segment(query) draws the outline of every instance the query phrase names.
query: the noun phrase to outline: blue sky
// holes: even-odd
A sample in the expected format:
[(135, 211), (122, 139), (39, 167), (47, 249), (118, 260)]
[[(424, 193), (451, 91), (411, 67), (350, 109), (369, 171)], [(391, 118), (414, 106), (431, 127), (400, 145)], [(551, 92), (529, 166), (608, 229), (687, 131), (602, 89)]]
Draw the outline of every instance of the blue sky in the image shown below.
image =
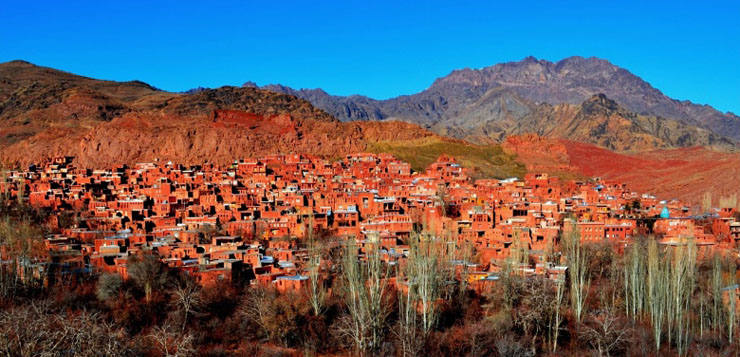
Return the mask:
[(261, 84), (280, 83), (299, 88), (321, 88), (338, 95), (363, 94), (380, 99), (422, 91), (435, 79), (461, 67), (479, 68), (502, 62), (519, 60), (529, 55), (554, 61), (573, 55), (601, 57), (633, 72), (673, 98), (690, 100), (740, 114), (740, 1), (663, 2), (595, 1), (582, 2), (492, 1), (479, 2), (435, 1), (406, 2), (377, 0), (358, 3), (322, 1), (211, 1), (207, 2), (173, 1), (154, 2), (116, 1), (20, 1), (0, 0), (0, 61), (19, 59), (92, 77), (116, 80), (142, 80), (165, 90), (178, 91), (200, 86), (239, 85), (248, 80)]

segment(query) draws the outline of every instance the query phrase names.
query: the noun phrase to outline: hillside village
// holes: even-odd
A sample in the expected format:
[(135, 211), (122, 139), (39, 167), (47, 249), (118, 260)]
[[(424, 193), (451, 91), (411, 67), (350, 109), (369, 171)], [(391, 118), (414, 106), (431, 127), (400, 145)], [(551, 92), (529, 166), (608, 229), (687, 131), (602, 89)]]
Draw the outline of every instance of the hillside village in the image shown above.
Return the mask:
[[(637, 235), (654, 235), (662, 245), (677, 245), (692, 237), (701, 251), (721, 250), (733, 253), (740, 238), (740, 226), (736, 208), (713, 209), (698, 215), (698, 210), (678, 201), (664, 201), (650, 195), (633, 192), (623, 184), (596, 179), (565, 182), (545, 174), (528, 174), (522, 179), (471, 179), (453, 157), (442, 156), (423, 172), (412, 172), (410, 165), (387, 154), (358, 153), (335, 162), (307, 155), (277, 155), (237, 161), (225, 168), (210, 164), (188, 167), (169, 162), (142, 163), (101, 170), (77, 169), (70, 158), (61, 157), (23, 171), (8, 171), (1, 186), (5, 198), (19, 198), (30, 206), (52, 210), (47, 225), (52, 233), (44, 239), (44, 247), (36, 253), (32, 271), (37, 278), (48, 279), (51, 271), (67, 274), (116, 273), (126, 278), (129, 259), (144, 254), (153, 254), (172, 269), (188, 274), (203, 286), (224, 283), (273, 286), (279, 291), (303, 289), (307, 283), (308, 241), (323, 240), (337, 245), (354, 241), (361, 258), (368, 250), (379, 249), (385, 262), (393, 265), (403, 261), (409, 252), (409, 241), (421, 233), (456, 243), (454, 249), (472, 246), (472, 253), (452, 263), (468, 272), (462, 278), (475, 290), (490, 289), (512, 254), (527, 257), (515, 268), (525, 275), (544, 275), (553, 279), (565, 272), (565, 266), (545, 257), (553, 254), (563, 233), (575, 229), (583, 242), (607, 242), (620, 251)], [(3, 262), (9, 260), (7, 245), (1, 248)]]
[(4, 1), (0, 30), (0, 356), (62, 357), (376, 357), (740, 356), (740, 70), (738, 52), (740, 1), (682, 1), (666, 4), (603, 2), (323, 2), (293, 1), (163, 2), (134, 0), (69, 3), (49, 1)]

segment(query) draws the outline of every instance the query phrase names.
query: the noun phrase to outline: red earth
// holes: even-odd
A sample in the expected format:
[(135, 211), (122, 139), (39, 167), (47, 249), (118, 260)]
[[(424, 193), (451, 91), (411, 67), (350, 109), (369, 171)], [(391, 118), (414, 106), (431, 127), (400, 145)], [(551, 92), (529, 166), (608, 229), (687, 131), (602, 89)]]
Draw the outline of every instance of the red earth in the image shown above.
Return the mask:
[(618, 153), (595, 145), (559, 139), (544, 138), (531, 134), (509, 137), (503, 145), (506, 151), (517, 155), (517, 159), (525, 163), (528, 171), (587, 177), (599, 177), (628, 184), (631, 189), (641, 192), (648, 192), (664, 199), (678, 198), (693, 203), (699, 203), (706, 191), (711, 193), (715, 203), (720, 197), (740, 193), (740, 154), (736, 153), (716, 151), (701, 147), (696, 147), (650, 151), (633, 154)]

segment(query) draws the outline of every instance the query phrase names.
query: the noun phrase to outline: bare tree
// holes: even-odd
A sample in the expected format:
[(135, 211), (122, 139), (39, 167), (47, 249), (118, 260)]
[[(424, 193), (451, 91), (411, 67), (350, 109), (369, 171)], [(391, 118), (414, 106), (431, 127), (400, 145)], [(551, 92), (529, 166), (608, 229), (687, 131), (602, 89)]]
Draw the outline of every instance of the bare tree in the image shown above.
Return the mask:
[(723, 307), (722, 296), (723, 280), (722, 276), (723, 270), (722, 259), (719, 254), (715, 254), (712, 261), (711, 283), (712, 301), (712, 308), (710, 325), (715, 332), (722, 327), (721, 318), (722, 320), (722, 305)]
[(213, 238), (219, 234), (222, 230), (216, 225), (209, 224), (205, 224), (200, 226), (197, 230), (198, 236), (198, 242), (201, 244), (213, 244)]
[[(405, 293), (403, 288), (398, 290), (398, 325), (396, 333), (401, 346), (401, 354), (404, 356), (415, 356), (419, 355), (423, 346), (423, 341), (420, 335), (418, 327), (419, 323), (415, 303), (416, 299), (414, 295), (414, 291), (408, 286)], [(401, 273), (399, 271), (399, 279)]]
[(182, 322), (181, 331), (184, 332), (188, 321), (188, 318), (195, 315), (198, 315), (203, 304), (203, 300), (200, 287), (194, 282), (190, 281), (186, 281), (176, 286), (173, 292), (173, 299), (172, 303), (181, 314)]
[(240, 313), (244, 318), (257, 324), (269, 340), (270, 340), (272, 331), (269, 326), (271, 317), (274, 315), (271, 302), (275, 297), (274, 293), (262, 287), (258, 287), (249, 290), (246, 295), (245, 299), (240, 308)]
[(438, 301), (441, 297), (444, 286), (449, 275), (446, 268), (449, 262), (445, 253), (447, 244), (441, 243), (430, 236), (419, 235), (410, 239), (409, 255), (406, 264), (406, 277), (409, 291), (414, 298), (413, 303), (419, 304), (421, 319), (421, 328), (425, 336), (429, 334), (435, 325), (438, 313)]
[(629, 342), (629, 325), (617, 316), (613, 308), (608, 307), (589, 316), (579, 330), (579, 338), (589, 344), (598, 351), (599, 355), (604, 356), (609, 356), (625, 347)]
[(558, 341), (562, 327), (563, 318), (562, 309), (565, 286), (564, 277), (558, 276), (555, 282), (555, 298), (551, 312), (552, 315), (550, 321), (549, 330), (552, 352), (556, 352), (558, 345)]
[(669, 265), (670, 277), (668, 304), (669, 342), (672, 337), (675, 341), (679, 354), (684, 355), (687, 351), (689, 341), (690, 317), (690, 309), (696, 286), (695, 280), (696, 272), (696, 246), (693, 237), (684, 239), (672, 250), (668, 261)]
[(319, 240), (315, 236), (313, 226), (313, 217), (311, 215), (308, 226), (308, 275), (309, 279), (308, 290), (308, 299), (313, 311), (314, 316), (319, 316), (324, 312), (327, 295), (327, 291), (324, 284), (324, 280), (321, 274), (321, 266), (322, 262), (323, 246)]
[(4, 246), (10, 259), (8, 263), (0, 265), (0, 298), (13, 299), (19, 292), (42, 288), (42, 281), (33, 274), (33, 264), (40, 262), (43, 250), (43, 233), (25, 217), (19, 217), (20, 221), (9, 216), (0, 218), (0, 246)]
[(665, 315), (667, 312), (666, 292), (668, 291), (669, 278), (663, 263), (664, 259), (655, 240), (651, 240), (648, 245), (647, 277), (646, 282), (647, 294), (648, 298), (647, 300), (656, 351), (660, 351), (661, 340), (664, 324)]
[(152, 295), (153, 291), (164, 287), (168, 281), (168, 272), (166, 267), (155, 255), (146, 254), (140, 257), (132, 256), (130, 259), (128, 270), (129, 277), (144, 291), (146, 302), (151, 302)]
[(122, 292), (123, 286), (123, 280), (120, 275), (113, 273), (106, 273), (101, 275), (98, 279), (96, 289), (96, 295), (99, 300), (106, 302), (112, 299), (119, 297)]
[(722, 208), (734, 208), (738, 207), (738, 198), (736, 193), (731, 194), (733, 195), (725, 196), (721, 196), (719, 202), (719, 207)]
[[(726, 321), (728, 342), (734, 343), (735, 337), (735, 330), (737, 322), (737, 306), (736, 306), (738, 297), (737, 293), (738, 287), (736, 280), (736, 275), (737, 267), (734, 260), (731, 260), (726, 264), (728, 280), (725, 284), (725, 287), (721, 289), (720, 296), (723, 306), (723, 311), (726, 315), (724, 319)], [(722, 292), (727, 292), (726, 302)]]
[(43, 304), (37, 304), (32, 302), (27, 308), (15, 308), (0, 312), (0, 345), (3, 350), (3, 354), (7, 356), (50, 356), (63, 348), (67, 332), (54, 322), (58, 322), (47, 312), (48, 306)]
[(521, 239), (519, 230), (515, 230), (513, 234), (513, 241), (511, 245), (509, 250), (509, 254), (506, 260), (504, 269), (506, 274), (510, 274), (513, 273), (518, 274), (520, 273), (519, 269), (523, 263), (526, 263), (528, 258), (528, 253), (527, 255), (528, 248)]
[(533, 357), (537, 354), (533, 351), (524, 347), (520, 341), (509, 335), (508, 335), (503, 338), (496, 340), (495, 345), (497, 351), (499, 356), (512, 357)]
[(366, 260), (362, 263), (358, 260), (357, 247), (354, 240), (348, 240), (346, 244), (342, 260), (343, 296), (347, 312), (342, 321), (343, 327), (341, 333), (349, 337), (358, 351), (368, 352), (379, 350), (383, 341), (387, 317), (390, 312), (387, 302), (387, 268), (384, 264), (377, 246), (371, 245), (366, 246)]
[(474, 247), (471, 242), (466, 240), (460, 243), (460, 247), (457, 251), (456, 259), (462, 262), (462, 267), (459, 278), (460, 282), (458, 288), (458, 303), (465, 303), (465, 297), (467, 293), (469, 281), (470, 273), (470, 267), (469, 269), (470, 260), (473, 259), (474, 251)]
[(112, 325), (102, 320), (98, 314), (82, 311), (81, 313), (73, 315), (71, 318), (57, 314), (57, 318), (64, 331), (66, 338), (65, 350), (76, 356), (114, 356), (133, 355), (134, 351), (129, 348), (125, 342), (128, 338), (123, 330)]
[(644, 239), (635, 239), (625, 251), (623, 268), (624, 272), (624, 278), (625, 310), (626, 314), (636, 320), (640, 318), (645, 312), (645, 269), (646, 271), (645, 258), (646, 252)]
[(580, 322), (583, 316), (586, 301), (590, 284), (590, 280), (588, 272), (588, 263), (586, 251), (582, 245), (580, 238), (580, 233), (575, 222), (572, 227), (565, 235), (563, 241), (570, 279), (570, 298), (571, 304), (576, 320)]
[(177, 330), (170, 325), (169, 322), (165, 322), (162, 326), (158, 326), (154, 328), (149, 336), (150, 339), (153, 343), (153, 347), (166, 357), (175, 357), (194, 356), (196, 351), (193, 346), (194, 339), (192, 335), (188, 334), (180, 334), (176, 332)]
[(538, 337), (543, 336), (551, 327), (551, 319), (555, 305), (556, 298), (553, 290), (551, 281), (542, 277), (532, 277), (524, 280), (524, 289), (520, 303), (514, 311), (514, 322), (527, 336), (531, 338), (531, 347), (533, 352), (536, 352), (537, 342)]
[(41, 301), (31, 303), (22, 307), (14, 307), (0, 312), (0, 354), (8, 356), (56, 356), (62, 354), (74, 356), (132, 356), (136, 354), (127, 343), (128, 339), (123, 330), (107, 323), (97, 314), (84, 311), (72, 314), (53, 312), (48, 301)]
[(728, 293), (728, 303), (726, 307), (727, 319), (726, 317), (727, 325), (727, 329), (728, 341), (732, 342), (735, 338), (734, 334), (736, 322), (736, 310), (737, 290), (737, 286), (731, 286), (725, 289)]

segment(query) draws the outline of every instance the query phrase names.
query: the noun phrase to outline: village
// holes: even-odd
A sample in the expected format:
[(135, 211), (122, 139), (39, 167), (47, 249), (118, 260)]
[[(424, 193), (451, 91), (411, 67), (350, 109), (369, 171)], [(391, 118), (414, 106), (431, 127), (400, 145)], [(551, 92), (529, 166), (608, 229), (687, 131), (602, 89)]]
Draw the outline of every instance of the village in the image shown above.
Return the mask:
[[(74, 166), (72, 158), (59, 158), (23, 171), (8, 171), (1, 192), (28, 205), (53, 211), (47, 223), (53, 233), (45, 237), (43, 250), (35, 258), (34, 274), (41, 279), (56, 264), (55, 270), (70, 274), (93, 273), (117, 273), (126, 279), (129, 259), (142, 254), (153, 254), (172, 269), (188, 274), (202, 286), (225, 283), (271, 286), (280, 291), (304, 289), (309, 281), (307, 241), (331, 237), (342, 242), (353, 240), (360, 252), (379, 248), (384, 261), (394, 265), (408, 255), (410, 238), (421, 232), (474, 250), (467, 258), (452, 263), (470, 270), (465, 278), (471, 289), (484, 290), (495, 282), (511, 254), (523, 254), (531, 259), (516, 267), (524, 274), (544, 275), (554, 279), (566, 269), (542, 257), (552, 251), (564, 231), (576, 229), (582, 242), (606, 242), (619, 251), (638, 235), (653, 235), (663, 245), (678, 244), (690, 236), (701, 250), (733, 252), (740, 238), (740, 226), (736, 208), (713, 209), (709, 213), (675, 200), (668, 201), (632, 191), (622, 184), (595, 179), (565, 182), (545, 174), (528, 174), (522, 179), (471, 179), (466, 171), (453, 157), (441, 156), (423, 172), (413, 172), (410, 165), (387, 154), (358, 153), (335, 162), (307, 155), (276, 155), (255, 159), (239, 160), (222, 169), (211, 164), (187, 167), (169, 162), (138, 163), (130, 167), (122, 165), (105, 170), (80, 169)], [(7, 247), (0, 247), (3, 261), (9, 260)]]

